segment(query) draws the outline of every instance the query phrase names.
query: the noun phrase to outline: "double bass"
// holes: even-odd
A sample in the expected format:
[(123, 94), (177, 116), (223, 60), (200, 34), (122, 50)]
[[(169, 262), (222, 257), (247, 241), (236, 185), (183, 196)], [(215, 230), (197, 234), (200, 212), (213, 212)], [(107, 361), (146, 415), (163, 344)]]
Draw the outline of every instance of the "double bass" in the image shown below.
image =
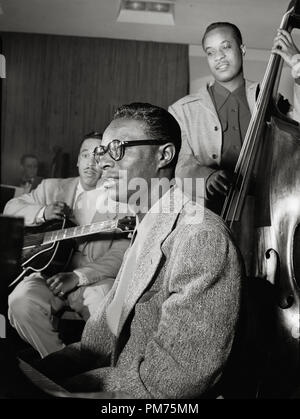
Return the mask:
[[(235, 179), (225, 200), (221, 216), (234, 231), (234, 224), (240, 220), (249, 188), (255, 174), (255, 206), (254, 253), (252, 275), (257, 280), (267, 282), (272, 290), (262, 298), (268, 308), (272, 307), (272, 320), (270, 325), (274, 332), (268, 343), (267, 354), (257, 391), (257, 397), (266, 398), (281, 398), (300, 397), (300, 222), (300, 125), (281, 112), (278, 105), (278, 89), (283, 61), (279, 55), (271, 54), (261, 86), (260, 91), (235, 170)], [(293, 28), (300, 28), (300, 0), (292, 0), (281, 21), (280, 28), (291, 32)]]

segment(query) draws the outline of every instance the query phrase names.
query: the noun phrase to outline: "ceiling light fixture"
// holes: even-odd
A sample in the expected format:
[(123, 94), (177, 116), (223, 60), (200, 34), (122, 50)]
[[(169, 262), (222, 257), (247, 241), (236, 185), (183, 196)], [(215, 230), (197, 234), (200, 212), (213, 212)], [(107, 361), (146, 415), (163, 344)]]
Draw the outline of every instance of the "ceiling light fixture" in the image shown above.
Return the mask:
[(126, 1), (125, 2), (125, 8), (131, 10), (145, 10), (146, 6), (146, 3), (141, 1), (132, 1), (128, 0)]
[(169, 12), (170, 10), (171, 4), (169, 3), (159, 3), (149, 2), (148, 6), (148, 10), (159, 12)]
[(159, 0), (161, 1), (153, 0), (121, 0), (121, 4), (117, 21), (121, 22), (144, 23), (149, 24), (175, 25), (174, 14), (174, 8), (176, 0)]

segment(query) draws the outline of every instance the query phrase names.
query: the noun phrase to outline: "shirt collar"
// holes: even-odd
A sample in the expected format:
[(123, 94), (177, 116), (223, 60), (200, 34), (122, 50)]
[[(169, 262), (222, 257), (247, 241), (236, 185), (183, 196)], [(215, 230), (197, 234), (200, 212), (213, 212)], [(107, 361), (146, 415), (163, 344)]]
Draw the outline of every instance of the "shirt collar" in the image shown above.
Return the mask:
[(83, 188), (81, 183), (80, 180), (79, 180), (76, 191), (76, 195), (77, 193), (78, 195), (85, 191)]
[(245, 96), (245, 81), (238, 87), (233, 91), (232, 92), (227, 89), (219, 83), (216, 80), (213, 85), (210, 88), (212, 94), (214, 99), (217, 111), (219, 111), (225, 103), (231, 94), (233, 96), (238, 100)]
[(76, 188), (74, 200), (73, 202), (74, 202), (73, 204), (74, 206), (80, 194), (84, 192), (84, 190), (81, 184), (80, 179), (79, 181)]

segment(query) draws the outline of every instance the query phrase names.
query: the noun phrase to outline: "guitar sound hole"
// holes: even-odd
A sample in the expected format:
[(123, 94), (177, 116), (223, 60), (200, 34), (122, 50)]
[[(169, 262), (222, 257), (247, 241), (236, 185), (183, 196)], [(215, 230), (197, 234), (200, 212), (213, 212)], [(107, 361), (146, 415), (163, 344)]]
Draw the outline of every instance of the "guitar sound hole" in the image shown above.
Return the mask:
[(294, 235), (293, 252), (293, 264), (295, 280), (298, 287), (300, 288), (300, 225), (297, 225)]

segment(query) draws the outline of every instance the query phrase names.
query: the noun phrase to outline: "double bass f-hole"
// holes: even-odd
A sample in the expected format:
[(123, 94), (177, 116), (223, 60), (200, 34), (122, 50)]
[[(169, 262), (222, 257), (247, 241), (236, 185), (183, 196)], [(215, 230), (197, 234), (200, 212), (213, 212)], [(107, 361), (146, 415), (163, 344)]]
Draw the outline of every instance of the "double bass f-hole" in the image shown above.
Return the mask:
[[(267, 284), (268, 293), (264, 294), (264, 304), (258, 307), (261, 322), (268, 317), (268, 322), (263, 334), (267, 334), (267, 328), (273, 331), (267, 342), (261, 339), (259, 345), (265, 345), (265, 350), (269, 355), (269, 362), (264, 369), (260, 390), (260, 396), (274, 398), (291, 397), (296, 388), (300, 389), (300, 227), (300, 131), (299, 124), (281, 113), (278, 108), (278, 89), (283, 61), (279, 55), (271, 53), (270, 57), (251, 119), (234, 172), (235, 180), (226, 198), (221, 215), (231, 228), (240, 220), (245, 201), (255, 172), (255, 216), (254, 241), (255, 255), (251, 274), (263, 284)], [(300, 0), (292, 0), (280, 24), (280, 29), (291, 32), (293, 28), (300, 28)]]
[(265, 254), (266, 272), (266, 277), (268, 281), (274, 285), (275, 289), (275, 295), (276, 301), (278, 305), (281, 309), (285, 309), (289, 308), (293, 305), (295, 300), (293, 294), (289, 293), (286, 294), (284, 289), (281, 289), (280, 284), (280, 260), (278, 252), (274, 249), (268, 249)]

